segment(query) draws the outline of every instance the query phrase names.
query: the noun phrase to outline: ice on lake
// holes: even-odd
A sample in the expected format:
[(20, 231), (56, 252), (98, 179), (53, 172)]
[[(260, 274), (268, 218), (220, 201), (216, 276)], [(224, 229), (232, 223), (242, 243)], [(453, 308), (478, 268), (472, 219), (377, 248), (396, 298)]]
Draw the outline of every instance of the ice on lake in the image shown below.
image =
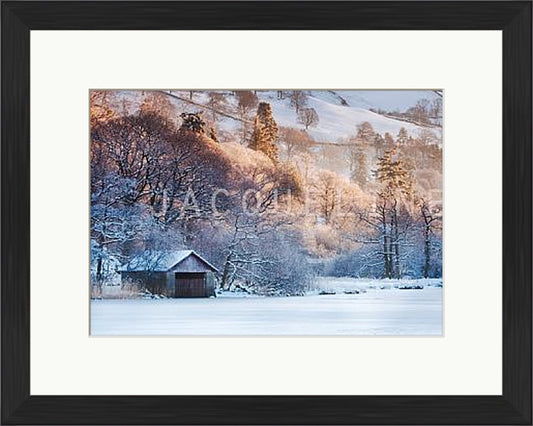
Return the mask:
[[(141, 300), (91, 300), (91, 335), (276, 335), (348, 335), (355, 336), (378, 335), (442, 335), (442, 287), (429, 286), (416, 290), (393, 288), (381, 288), (366, 281), (357, 285), (343, 286), (343, 281), (330, 282), (326, 289), (336, 291), (336, 295), (322, 295), (314, 294), (298, 297), (236, 297), (232, 295), (223, 295), (216, 298)], [(365, 289), (358, 294), (344, 294), (345, 290), (355, 289)]]

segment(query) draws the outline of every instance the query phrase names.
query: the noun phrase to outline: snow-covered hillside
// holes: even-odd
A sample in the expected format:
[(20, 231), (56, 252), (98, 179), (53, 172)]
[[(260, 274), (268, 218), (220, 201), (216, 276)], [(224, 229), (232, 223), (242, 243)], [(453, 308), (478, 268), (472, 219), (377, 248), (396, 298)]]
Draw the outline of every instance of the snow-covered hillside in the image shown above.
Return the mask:
[[(424, 127), (418, 125), (376, 113), (369, 110), (403, 111), (415, 105), (418, 100), (425, 99), (432, 100), (439, 96), (432, 90), (418, 91), (385, 91), (371, 90), (361, 91), (337, 90), (312, 90), (306, 92), (308, 96), (307, 106), (315, 109), (319, 117), (318, 126), (309, 128), (309, 133), (317, 142), (324, 142), (335, 143), (354, 136), (356, 132), (356, 126), (364, 121), (370, 122), (375, 131), (381, 134), (389, 133), (395, 137), (403, 126), (409, 135), (416, 138)], [(297, 122), (297, 115), (295, 110), (290, 104), (289, 96), (279, 99), (276, 91), (257, 91), (258, 98), (271, 104), (276, 122), (281, 126), (287, 126), (294, 127)], [(195, 91), (192, 103), (189, 97), (190, 91), (174, 90), (168, 90), (164, 93), (175, 95), (169, 98), (179, 112), (200, 110), (208, 105), (208, 91)], [(217, 129), (234, 134), (242, 124), (233, 110), (236, 105), (236, 100), (231, 91), (225, 91), (225, 97), (226, 105), (220, 110), (228, 115), (219, 115), (217, 119)], [(132, 109), (138, 108), (143, 99), (143, 91), (121, 91), (120, 96), (127, 101)], [(437, 137), (441, 138), (441, 128), (431, 127), (430, 130), (435, 133)]]
[[(345, 99), (349, 106), (355, 107), (379, 109), (390, 111), (404, 111), (416, 104), (417, 101), (424, 98), (431, 101), (439, 97), (433, 90), (354, 90), (352, 91), (346, 90), (333, 91), (339, 96)], [(328, 93), (326, 92), (317, 92), (320, 93)]]
[[(328, 91), (309, 91), (308, 107), (314, 108), (317, 112), (320, 120), (317, 127), (308, 129), (315, 140), (323, 142), (335, 142), (355, 135), (357, 125), (366, 121), (371, 123), (375, 131), (382, 134), (387, 132), (395, 136), (403, 126), (411, 136), (416, 137), (422, 128), (414, 124), (386, 117), (369, 110), (369, 108), (385, 108), (379, 101), (379, 96), (369, 94), (372, 92), (352, 91), (342, 91), (338, 92)], [(274, 116), (278, 123), (283, 126), (292, 126), (297, 120), (297, 115), (294, 109), (290, 105), (290, 99), (276, 100), (276, 93), (270, 91), (257, 94), (260, 99), (268, 102), (272, 105)], [(420, 99), (431, 96), (431, 92), (420, 93)], [(415, 104), (418, 99), (414, 99), (412, 105), (399, 108), (403, 110)], [(375, 96), (374, 102), (370, 103), (367, 99), (371, 99)], [(342, 105), (342, 98), (349, 104)], [(394, 105), (389, 101), (386, 105)], [(403, 104), (408, 103), (403, 100)], [(415, 97), (411, 94), (410, 98)]]

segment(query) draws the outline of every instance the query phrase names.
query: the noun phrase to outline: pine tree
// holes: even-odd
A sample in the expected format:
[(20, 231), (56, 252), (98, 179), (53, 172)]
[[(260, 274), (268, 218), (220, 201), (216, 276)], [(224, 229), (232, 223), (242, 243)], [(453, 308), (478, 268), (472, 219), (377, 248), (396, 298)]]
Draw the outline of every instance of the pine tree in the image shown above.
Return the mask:
[(258, 107), (257, 113), (254, 122), (254, 128), (250, 144), (250, 148), (262, 152), (269, 157), (272, 161), (277, 162), (278, 160), (278, 149), (276, 144), (278, 128), (272, 114), (271, 105), (265, 102), (261, 102)]
[(206, 124), (203, 120), (200, 113), (183, 113), (179, 116), (183, 119), (181, 129), (184, 129), (203, 134), (205, 133), (205, 128)]
[(375, 152), (377, 156), (381, 156), (383, 153), (385, 146), (385, 139), (378, 133), (376, 133), (374, 137), (373, 141)]
[(397, 144), (399, 145), (403, 145), (407, 144), (409, 136), (406, 129), (403, 126), (402, 129), (401, 127), (397, 136)]
[(409, 206), (413, 198), (413, 178), (411, 173), (405, 166), (404, 162), (398, 155), (396, 149), (385, 151), (383, 157), (379, 158), (376, 176), (378, 181), (381, 185), (376, 206), (376, 212), (380, 223), (384, 265), (384, 276), (388, 278), (402, 278), (401, 252), (402, 238), (410, 219)]
[(384, 156), (378, 159), (377, 179), (383, 186), (382, 192), (390, 193), (390, 196), (400, 199), (400, 198), (411, 199), (413, 194), (413, 178), (411, 173), (405, 166), (404, 162), (399, 156), (395, 148), (390, 150), (385, 151)]
[(355, 169), (352, 174), (352, 180), (359, 185), (360, 188), (365, 189), (368, 182), (368, 168), (366, 155), (362, 151), (356, 152), (356, 162)]
[(370, 143), (373, 141), (375, 134), (372, 124), (366, 121), (357, 125), (357, 133), (356, 137), (365, 143)]
[(386, 132), (384, 135), (384, 145), (386, 149), (391, 149), (394, 144), (394, 140), (390, 133)]

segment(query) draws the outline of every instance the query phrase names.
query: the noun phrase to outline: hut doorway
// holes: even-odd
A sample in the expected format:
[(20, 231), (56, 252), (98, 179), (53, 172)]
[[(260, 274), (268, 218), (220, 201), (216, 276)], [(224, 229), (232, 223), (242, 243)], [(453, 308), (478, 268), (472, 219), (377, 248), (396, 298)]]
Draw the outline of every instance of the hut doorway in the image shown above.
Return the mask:
[(181, 272), (179, 273), (175, 273), (175, 297), (206, 297), (207, 295), (206, 282), (205, 277), (205, 273), (185, 273)]

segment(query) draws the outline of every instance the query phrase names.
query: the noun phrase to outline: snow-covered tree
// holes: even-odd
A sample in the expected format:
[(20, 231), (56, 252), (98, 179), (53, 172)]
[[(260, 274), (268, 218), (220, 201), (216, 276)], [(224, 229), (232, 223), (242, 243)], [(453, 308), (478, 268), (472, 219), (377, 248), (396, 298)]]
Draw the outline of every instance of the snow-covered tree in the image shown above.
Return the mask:
[(375, 255), (381, 257), (383, 268), (383, 276), (387, 278), (401, 278), (404, 272), (404, 267), (403, 263), (410, 253), (412, 230), (415, 224), (412, 211), (414, 192), (414, 179), (410, 170), (405, 167), (404, 162), (395, 149), (384, 152), (384, 156), (379, 159), (376, 174), (376, 178), (380, 186), (376, 198), (375, 204), (372, 210), (364, 210), (359, 213), (360, 219), (369, 226), (371, 232), (369, 236), (362, 239), (365, 244), (374, 244), (376, 248)]
[(313, 185), (313, 195), (316, 200), (318, 213), (323, 221), (327, 224), (331, 221), (336, 210), (339, 200), (339, 177), (336, 173), (329, 171), (321, 171), (318, 175)]
[(442, 217), (440, 208), (431, 204), (427, 199), (422, 197), (416, 202), (421, 220), (421, 224), (423, 239), (423, 246), (424, 260), (422, 274), (423, 278), (428, 278), (437, 275), (435, 269), (438, 271), (440, 264), (434, 265), (435, 258), (437, 258), (437, 263), (441, 262), (440, 244), (441, 240), (436, 234), (441, 231), (442, 221)]

